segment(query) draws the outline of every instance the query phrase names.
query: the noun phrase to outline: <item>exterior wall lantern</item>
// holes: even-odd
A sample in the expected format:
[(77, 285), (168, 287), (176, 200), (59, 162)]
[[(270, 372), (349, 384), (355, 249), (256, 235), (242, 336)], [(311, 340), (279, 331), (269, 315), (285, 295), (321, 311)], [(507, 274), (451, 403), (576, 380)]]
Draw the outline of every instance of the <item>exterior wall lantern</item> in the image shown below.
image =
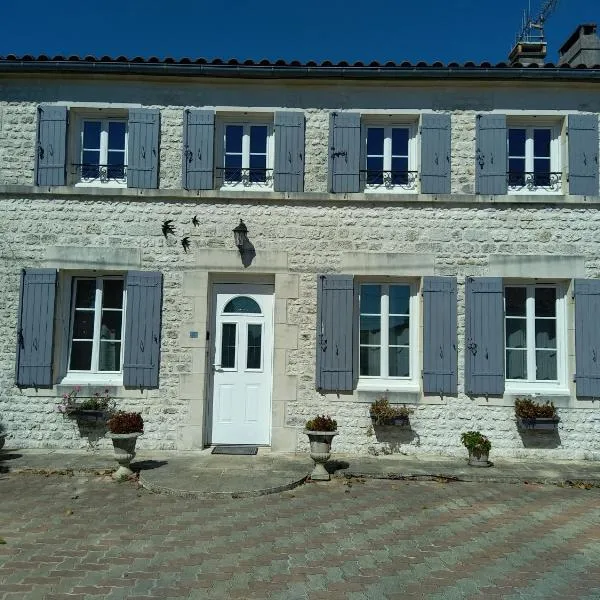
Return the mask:
[(240, 219), (240, 224), (233, 230), (235, 242), (235, 244), (240, 252), (242, 255), (248, 243), (248, 238), (247, 236), (248, 230), (242, 219)]

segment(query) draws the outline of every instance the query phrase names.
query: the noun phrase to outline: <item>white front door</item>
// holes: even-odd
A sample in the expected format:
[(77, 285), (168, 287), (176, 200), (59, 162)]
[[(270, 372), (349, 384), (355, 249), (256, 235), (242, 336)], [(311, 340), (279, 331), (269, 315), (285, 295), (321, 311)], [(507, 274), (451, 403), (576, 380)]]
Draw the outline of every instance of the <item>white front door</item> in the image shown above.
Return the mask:
[(212, 444), (241, 444), (270, 445), (273, 338), (273, 286), (257, 284), (216, 284), (214, 290), (215, 324), (213, 354), (213, 367)]

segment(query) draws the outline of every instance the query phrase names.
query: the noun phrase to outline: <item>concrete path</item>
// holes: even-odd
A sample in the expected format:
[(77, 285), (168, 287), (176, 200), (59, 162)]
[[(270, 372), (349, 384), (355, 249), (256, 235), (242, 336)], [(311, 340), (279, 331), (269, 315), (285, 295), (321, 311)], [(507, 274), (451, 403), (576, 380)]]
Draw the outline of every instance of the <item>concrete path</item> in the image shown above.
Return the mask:
[[(261, 448), (256, 456), (211, 455), (210, 450), (196, 452), (142, 451), (132, 465), (139, 473), (139, 481), (144, 487), (155, 492), (194, 498), (203, 498), (211, 496), (256, 496), (291, 489), (303, 483), (312, 469), (312, 462), (307, 454), (279, 454)], [(333, 454), (329, 467), (334, 477), (362, 477), (386, 479), (444, 479), (464, 481), (512, 483), (518, 482), (563, 484), (567, 482), (576, 482), (600, 485), (600, 463), (592, 461), (531, 461), (500, 459), (490, 468), (475, 468), (467, 466), (466, 459), (447, 458), (436, 456), (401, 456), (363, 457)], [(109, 453), (49, 450), (6, 450), (0, 451), (0, 469), (15, 472), (67, 473), (72, 474), (108, 474), (117, 467), (114, 458)]]

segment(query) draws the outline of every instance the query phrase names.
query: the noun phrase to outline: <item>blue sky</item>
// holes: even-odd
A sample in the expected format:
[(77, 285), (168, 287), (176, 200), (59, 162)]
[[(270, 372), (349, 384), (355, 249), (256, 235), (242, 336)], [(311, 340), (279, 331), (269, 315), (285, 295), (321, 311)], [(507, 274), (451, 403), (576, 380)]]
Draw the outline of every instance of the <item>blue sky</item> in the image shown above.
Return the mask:
[[(103, 0), (99, 2), (22, 0), (3, 3), (0, 27), (0, 54), (57, 54), (191, 57), (286, 60), (409, 61), (504, 61), (508, 55), (529, 0), (422, 0), (418, 2), (371, 0), (364, 2), (353, 0), (308, 0), (293, 2), (281, 0), (216, 0)], [(555, 63), (559, 48), (579, 23), (600, 21), (600, 2), (596, 0), (559, 0), (557, 8), (547, 21), (548, 60)], [(545, 0), (531, 0), (532, 12), (536, 12)]]

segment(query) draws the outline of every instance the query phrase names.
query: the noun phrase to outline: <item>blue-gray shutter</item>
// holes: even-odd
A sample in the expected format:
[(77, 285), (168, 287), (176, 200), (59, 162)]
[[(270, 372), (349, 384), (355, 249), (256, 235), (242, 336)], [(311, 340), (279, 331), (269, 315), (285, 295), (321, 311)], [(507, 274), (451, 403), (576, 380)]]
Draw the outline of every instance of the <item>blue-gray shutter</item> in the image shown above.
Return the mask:
[(465, 324), (466, 332), (465, 355), (465, 392), (471, 395), (502, 395), (505, 387), (504, 350), (504, 317), (503, 278), (484, 277), (476, 278), (467, 277), (465, 281)]
[(304, 188), (304, 166), (305, 124), (304, 113), (297, 111), (277, 111), (274, 116), (275, 137), (274, 166), (274, 190), (284, 192), (302, 192)]
[(574, 284), (575, 308), (575, 337), (576, 371), (575, 377), (577, 397), (600, 397), (600, 280), (587, 280), (575, 279)]
[(431, 194), (450, 194), (451, 190), (451, 118), (449, 114), (423, 114), (421, 118), (421, 192)]
[(351, 392), (354, 388), (356, 376), (354, 354), (354, 285), (352, 276), (344, 275), (319, 275), (318, 280), (317, 297), (316, 366), (316, 390), (323, 392)]
[(160, 114), (158, 109), (131, 109), (129, 113), (128, 126), (128, 151), (127, 184), (128, 188), (137, 188), (152, 189), (158, 187), (159, 138), (160, 128)]
[(123, 371), (123, 385), (127, 388), (137, 388), (141, 389), (158, 388), (159, 384), (162, 296), (162, 274), (158, 272), (128, 271), (126, 278), (127, 299), (126, 304), (126, 326)]
[(214, 157), (214, 145), (215, 111), (208, 109), (200, 110), (184, 110), (184, 119), (183, 162), (182, 179), (184, 188), (190, 190), (208, 190), (213, 189)]
[(60, 186), (65, 185), (66, 171), (66, 145), (67, 123), (67, 107), (61, 106), (40, 105), (38, 109), (38, 124), (37, 147), (35, 169), (35, 184), (41, 186)]
[(507, 140), (506, 115), (477, 115), (476, 142), (476, 194), (502, 195), (507, 193)]
[(423, 281), (423, 300), (424, 304), (423, 335), (423, 392), (427, 394), (457, 394), (457, 283), (455, 277), (425, 277)]
[(16, 382), (17, 386), (24, 388), (30, 387), (41, 388), (53, 387), (52, 375), (55, 299), (56, 295), (57, 273), (56, 269), (23, 269), (21, 276), (20, 298), (17, 331)]
[(334, 193), (351, 193), (360, 191), (360, 158), (361, 136), (360, 113), (334, 113), (330, 114), (329, 144), (330, 148), (329, 167), (330, 191)]
[(599, 148), (598, 115), (580, 115), (570, 114), (568, 118), (569, 170), (569, 193), (578, 195), (599, 196), (599, 169), (598, 152)]

